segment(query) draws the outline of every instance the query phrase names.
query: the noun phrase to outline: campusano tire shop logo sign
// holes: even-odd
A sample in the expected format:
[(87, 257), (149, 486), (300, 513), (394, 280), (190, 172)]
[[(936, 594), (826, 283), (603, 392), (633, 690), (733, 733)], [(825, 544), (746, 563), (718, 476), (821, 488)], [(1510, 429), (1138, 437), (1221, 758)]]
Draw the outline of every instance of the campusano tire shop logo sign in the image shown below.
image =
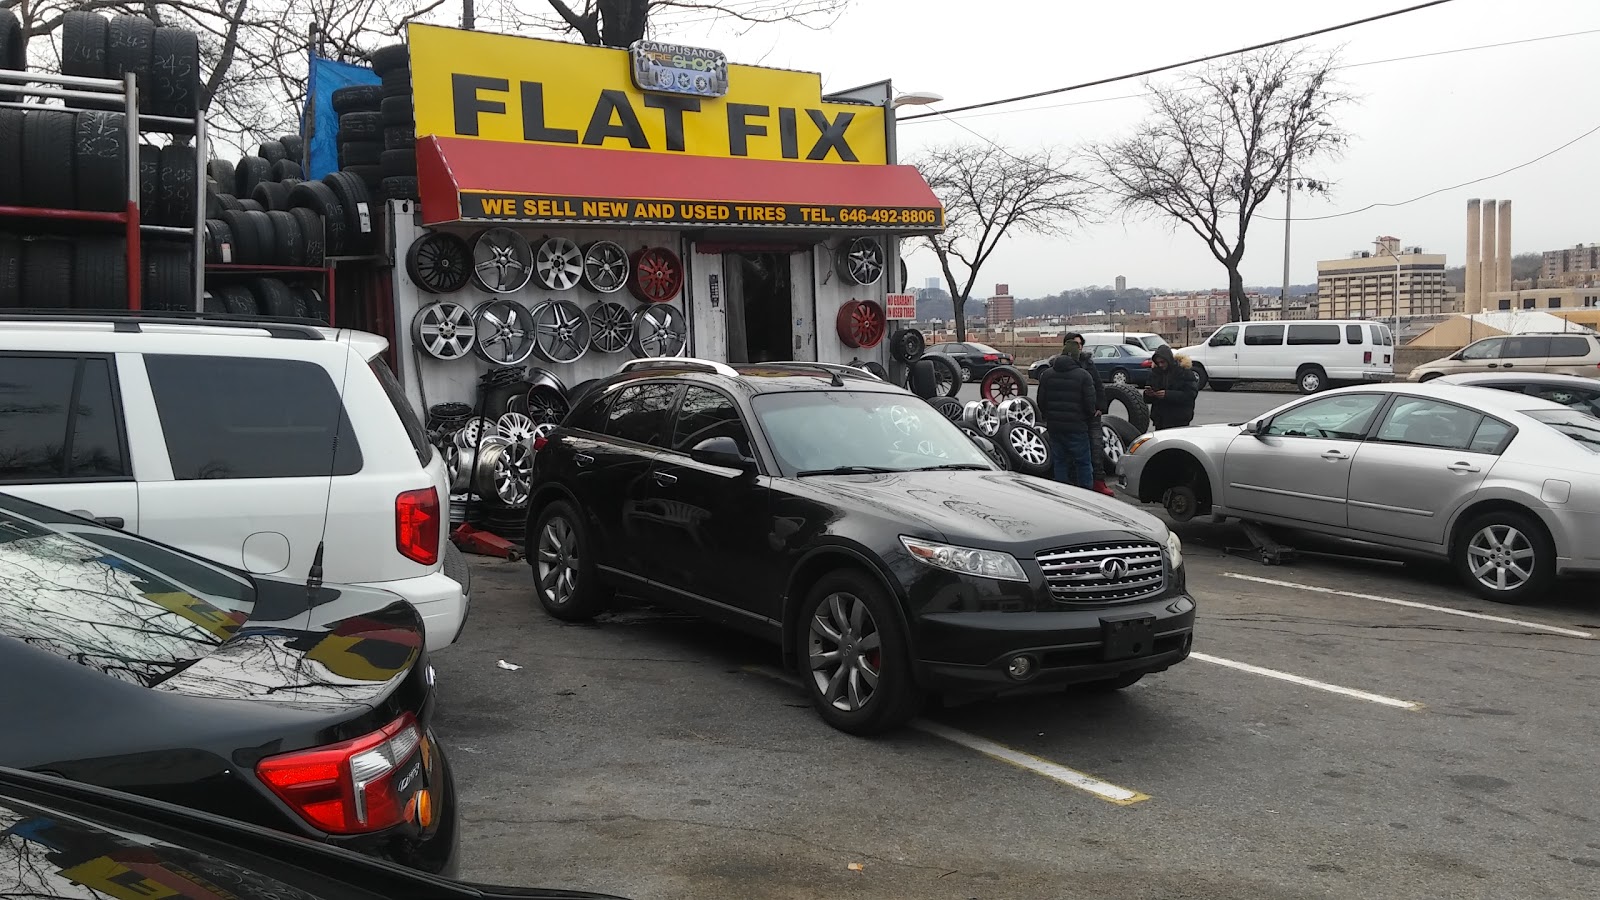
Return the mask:
[[(428, 180), (428, 146), (439, 159), (438, 174), (453, 183), (455, 196), (423, 190), (425, 221), (443, 221), (447, 210), (427, 208), (449, 202), (448, 219), (487, 221), (708, 226), (788, 226), (852, 230), (939, 231), (944, 213), (930, 192), (884, 190), (882, 182), (906, 183), (914, 168), (888, 165), (885, 109), (875, 104), (824, 101), (819, 74), (730, 64), (717, 52), (643, 42), (632, 51), (412, 24), (409, 33), (415, 116), (423, 181)], [(811, 181), (833, 185), (820, 193)]]

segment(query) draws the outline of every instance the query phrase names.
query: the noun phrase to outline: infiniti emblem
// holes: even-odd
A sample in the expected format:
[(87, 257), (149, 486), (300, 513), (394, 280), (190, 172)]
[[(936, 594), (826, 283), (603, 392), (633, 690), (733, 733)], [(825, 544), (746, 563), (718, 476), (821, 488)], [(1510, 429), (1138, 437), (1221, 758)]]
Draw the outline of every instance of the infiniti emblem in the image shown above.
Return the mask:
[(1102, 561), (1099, 568), (1102, 575), (1111, 580), (1119, 580), (1126, 575), (1128, 564), (1123, 558), (1112, 557)]

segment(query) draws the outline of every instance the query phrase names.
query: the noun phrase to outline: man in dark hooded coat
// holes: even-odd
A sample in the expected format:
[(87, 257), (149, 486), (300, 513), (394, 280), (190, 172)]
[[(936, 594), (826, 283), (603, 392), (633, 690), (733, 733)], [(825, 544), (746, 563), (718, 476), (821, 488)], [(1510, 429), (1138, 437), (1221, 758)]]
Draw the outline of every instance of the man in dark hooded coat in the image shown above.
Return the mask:
[(1156, 350), (1152, 359), (1153, 369), (1143, 395), (1150, 405), (1152, 422), (1155, 430), (1186, 426), (1192, 422), (1199, 385), (1198, 374), (1191, 367), (1188, 357), (1176, 356), (1170, 347), (1164, 346)]

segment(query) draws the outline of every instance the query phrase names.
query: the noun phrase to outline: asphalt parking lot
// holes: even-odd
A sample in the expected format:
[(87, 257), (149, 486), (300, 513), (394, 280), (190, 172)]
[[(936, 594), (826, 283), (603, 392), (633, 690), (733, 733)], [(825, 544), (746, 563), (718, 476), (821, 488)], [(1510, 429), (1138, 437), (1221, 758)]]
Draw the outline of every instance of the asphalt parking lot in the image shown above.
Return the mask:
[[(1600, 599), (1592, 584), (1570, 583), (1546, 603), (1509, 609), (1472, 599), (1444, 567), (1427, 562), (1313, 557), (1274, 569), (1224, 549), (1246, 543), (1238, 528), (1195, 522), (1179, 527), (1200, 612), (1195, 657), (1116, 696), (1069, 693), (988, 702), (931, 713), (906, 732), (870, 741), (829, 730), (778, 666), (778, 650), (690, 617), (646, 608), (624, 609), (588, 626), (561, 625), (538, 610), (525, 564), (474, 559), (474, 610), (461, 643), (435, 657), (440, 695), (436, 727), (453, 763), (465, 819), (463, 876), (472, 880), (605, 891), (635, 898), (1288, 898), (1593, 897), (1600, 878), (1600, 782), (1589, 772), (1600, 717), (1592, 698), (1600, 682)], [(1284, 394), (1203, 393), (1198, 421), (1236, 421), (1292, 398)]]

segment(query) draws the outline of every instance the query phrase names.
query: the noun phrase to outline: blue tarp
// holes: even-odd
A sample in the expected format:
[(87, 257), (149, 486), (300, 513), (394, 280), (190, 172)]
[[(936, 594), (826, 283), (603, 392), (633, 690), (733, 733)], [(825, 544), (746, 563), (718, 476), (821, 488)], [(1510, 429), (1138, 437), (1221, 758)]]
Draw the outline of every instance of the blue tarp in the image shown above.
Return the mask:
[(338, 117), (332, 107), (332, 95), (335, 90), (351, 85), (378, 84), (382, 81), (370, 68), (320, 57), (313, 53), (309, 60), (309, 74), (306, 106), (302, 114), (302, 130), (305, 135), (307, 154), (306, 177), (310, 179), (319, 180), (329, 173), (338, 170), (337, 149)]

